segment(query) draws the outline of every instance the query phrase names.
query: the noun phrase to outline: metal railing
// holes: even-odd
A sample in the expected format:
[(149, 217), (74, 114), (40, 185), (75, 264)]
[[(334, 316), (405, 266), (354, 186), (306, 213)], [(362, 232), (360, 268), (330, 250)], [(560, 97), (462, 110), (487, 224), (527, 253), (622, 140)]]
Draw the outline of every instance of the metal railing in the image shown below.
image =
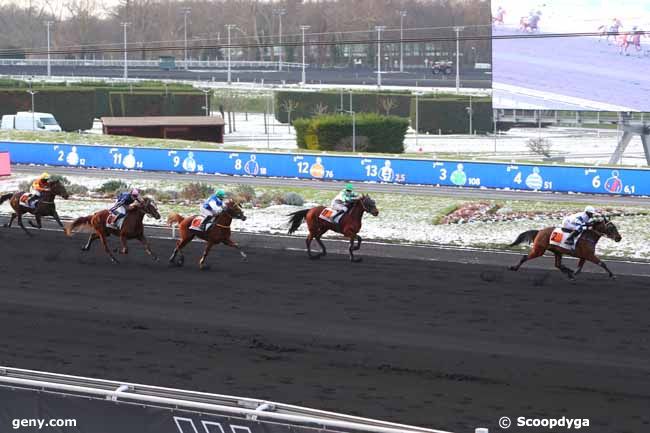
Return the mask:
[[(51, 66), (85, 67), (124, 67), (124, 59), (51, 59)], [(275, 61), (248, 61), (236, 60), (231, 62), (231, 67), (237, 69), (249, 68), (254, 69), (278, 69), (279, 63)], [(187, 60), (187, 67), (202, 68), (227, 69), (228, 65), (228, 60)], [(47, 66), (47, 59), (0, 59), (0, 65), (5, 66)], [(142, 67), (159, 68), (162, 63), (158, 60), (127, 60), (127, 67)], [(302, 68), (303, 64), (294, 62), (282, 62), (283, 67), (298, 69)], [(175, 60), (175, 68), (185, 68), (185, 60)]]
[(260, 421), (265, 419), (271, 422), (281, 422), (293, 425), (304, 425), (378, 433), (449, 433), (443, 431), (375, 420), (262, 400), (232, 396), (189, 391), (66, 375), (4, 367), (0, 367), (0, 387), (17, 388), (39, 392), (50, 392), (76, 397), (133, 403), (143, 406), (167, 407), (195, 412), (221, 414), (228, 416), (236, 416)]

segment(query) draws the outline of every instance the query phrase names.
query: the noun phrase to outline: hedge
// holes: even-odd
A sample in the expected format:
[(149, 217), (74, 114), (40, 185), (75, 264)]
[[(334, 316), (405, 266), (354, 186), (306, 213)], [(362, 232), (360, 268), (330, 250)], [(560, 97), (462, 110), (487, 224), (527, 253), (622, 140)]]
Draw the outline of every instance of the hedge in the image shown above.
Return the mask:
[[(158, 95), (187, 94), (198, 95), (203, 96), (203, 93), (189, 90), (183, 86), (169, 86), (166, 90), (160, 87), (136, 87), (115, 86), (111, 87), (95, 87), (95, 117), (100, 118), (106, 116), (118, 116), (111, 109), (111, 94), (116, 93), (142, 94), (149, 93)], [(184, 110), (173, 110), (167, 109), (167, 111), (172, 112), (178, 111), (182, 113)], [(204, 102), (200, 102), (199, 108), (204, 105)], [(180, 114), (183, 115), (192, 115), (190, 114)], [(158, 110), (163, 111), (163, 109)]]
[[(469, 107), (469, 97), (460, 100), (444, 97), (439, 98), (419, 98), (419, 110), (418, 131), (434, 134), (467, 134), (469, 130), (469, 119), (467, 107)], [(473, 120), (472, 129), (478, 133), (485, 133), (493, 131), (493, 112), (491, 98), (472, 98)], [(411, 102), (411, 124), (414, 128), (416, 124), (415, 107), (415, 97)]]
[[(291, 115), (291, 119), (304, 118), (309, 118), (320, 115), (337, 113), (341, 106), (341, 93), (332, 91), (316, 92), (300, 92), (278, 91), (275, 94), (275, 105), (276, 119), (282, 123), (288, 123), (288, 114), (286, 108), (286, 103), (292, 103), (296, 106)], [(408, 119), (410, 111), (410, 100), (411, 96), (409, 92), (353, 92), (352, 99), (352, 106), (354, 111), (360, 113), (373, 113), (385, 115), (386, 111), (383, 105), (390, 100), (395, 105), (387, 113)], [(350, 110), (350, 96), (348, 92), (343, 94), (343, 110)]]
[[(352, 151), (352, 116), (339, 114), (318, 116), (308, 119), (298, 119), (292, 123), (296, 129), (298, 147), (313, 150)], [(396, 116), (386, 116), (370, 113), (363, 113), (356, 116), (356, 150), (371, 152), (404, 153), (404, 140), (409, 124), (409, 120)]]
[(134, 92), (111, 92), (109, 95), (109, 115), (118, 117), (127, 116), (197, 116), (204, 115), (205, 96), (201, 93), (172, 93)]
[[(92, 89), (50, 88), (36, 88), (35, 101), (35, 111), (52, 113), (64, 131), (86, 130), (92, 128), (94, 116), (94, 93)], [(0, 89), (0, 115), (14, 114), (19, 111), (31, 111), (31, 95), (23, 89)]]

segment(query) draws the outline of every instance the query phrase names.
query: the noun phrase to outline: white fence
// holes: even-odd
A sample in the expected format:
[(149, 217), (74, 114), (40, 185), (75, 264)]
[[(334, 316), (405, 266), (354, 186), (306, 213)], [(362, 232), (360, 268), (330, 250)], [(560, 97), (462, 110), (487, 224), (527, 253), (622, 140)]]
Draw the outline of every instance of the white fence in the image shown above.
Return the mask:
[[(51, 59), (51, 66), (86, 67), (124, 67), (124, 59)], [(238, 60), (230, 62), (231, 68), (238, 69), (279, 69), (279, 62), (263, 61), (245, 61)], [(227, 69), (228, 65), (228, 60), (187, 60), (187, 68), (198, 68)], [(5, 66), (47, 66), (47, 59), (0, 59), (0, 65)], [(161, 63), (159, 60), (127, 60), (127, 67), (136, 67), (159, 68)], [(289, 62), (282, 62), (282, 66), (287, 68), (298, 69), (303, 67), (303, 63)], [(175, 67), (178, 69), (185, 68), (185, 61), (181, 59), (175, 59)]]

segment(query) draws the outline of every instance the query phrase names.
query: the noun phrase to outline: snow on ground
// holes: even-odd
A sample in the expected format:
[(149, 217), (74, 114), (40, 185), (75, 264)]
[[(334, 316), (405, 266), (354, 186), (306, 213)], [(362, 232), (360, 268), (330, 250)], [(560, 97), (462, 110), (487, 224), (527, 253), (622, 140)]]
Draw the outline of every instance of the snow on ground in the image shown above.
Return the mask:
[[(406, 195), (373, 194), (380, 211), (379, 217), (365, 216), (361, 233), (363, 238), (406, 243), (448, 245), (467, 247), (480, 247), (501, 248), (512, 242), (520, 232), (559, 224), (558, 219), (540, 217), (512, 221), (492, 222), (478, 222), (459, 224), (436, 224), (438, 218), (466, 200), (454, 197), (438, 197)], [(233, 221), (233, 229), (251, 232), (286, 234), (288, 214), (299, 209), (326, 203), (331, 199), (332, 192), (305, 189), (295, 189), (308, 201), (303, 207), (275, 205), (264, 208), (246, 208), (247, 221)], [(645, 215), (616, 217), (615, 221), (624, 239), (619, 243), (604, 239), (599, 244), (597, 253), (609, 256), (650, 259), (650, 213)], [(110, 206), (112, 200), (83, 197), (79, 198), (74, 197), (70, 200), (57, 200), (57, 209), (61, 216), (73, 218), (87, 215)], [(583, 207), (579, 204), (526, 201), (507, 201), (502, 209), (514, 211), (534, 210), (572, 213)], [(196, 214), (200, 203), (159, 203), (159, 209), (162, 216), (161, 220), (145, 219), (146, 224), (165, 225), (167, 215), (172, 212), (178, 212), (184, 215)], [(181, 190), (184, 183), (171, 181), (145, 181), (140, 185), (144, 188), (155, 188), (159, 190)], [(20, 182), (32, 179), (27, 176), (13, 176), (7, 180), (0, 180), (0, 192), (13, 191)], [(108, 179), (100, 180), (78, 176), (69, 176), (71, 182), (95, 188)], [(629, 207), (623, 211), (636, 214), (647, 211), (641, 207)], [(5, 214), (11, 212), (7, 203), (0, 206), (0, 213)], [(255, 187), (258, 194), (279, 189)], [(306, 225), (303, 224), (296, 235), (301, 237), (306, 235)], [(335, 233), (329, 237), (338, 237)]]

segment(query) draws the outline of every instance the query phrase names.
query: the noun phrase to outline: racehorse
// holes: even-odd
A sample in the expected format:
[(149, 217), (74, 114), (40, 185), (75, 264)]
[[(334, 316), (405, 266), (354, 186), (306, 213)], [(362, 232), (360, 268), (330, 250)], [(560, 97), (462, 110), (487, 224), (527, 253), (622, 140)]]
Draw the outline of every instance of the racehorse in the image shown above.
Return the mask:
[[(350, 239), (349, 253), (351, 262), (361, 262), (362, 258), (355, 258), (353, 252), (359, 250), (361, 245), (362, 239), (358, 234), (361, 228), (363, 213), (367, 212), (376, 217), (379, 213), (374, 200), (369, 196), (364, 194), (359, 198), (354, 200), (350, 206), (347, 214), (343, 216), (338, 224), (332, 223), (321, 219), (320, 216), (326, 206), (320, 206), (291, 213), (289, 221), (290, 225), (288, 232), (290, 234), (294, 233), (306, 219), (309, 231), (309, 234), (306, 239), (307, 252), (310, 259), (318, 259), (327, 254), (326, 248), (321, 240), (322, 235), (331, 230), (341, 234)], [(311, 251), (311, 243), (313, 239), (316, 239), (322, 251), (314, 256)]]
[(120, 254), (128, 254), (127, 240), (132, 239), (137, 239), (143, 244), (146, 252), (152, 257), (154, 261), (158, 260), (157, 256), (153, 253), (147, 240), (144, 235), (144, 228), (143, 219), (146, 214), (156, 219), (160, 219), (160, 215), (154, 201), (150, 197), (145, 197), (141, 203), (135, 203), (128, 207), (127, 213), (122, 219), (122, 223), (121, 228), (107, 227), (107, 221), (111, 213), (109, 210), (105, 209), (88, 216), (78, 218), (66, 225), (65, 234), (71, 236), (75, 228), (82, 226), (90, 226), (95, 231), (90, 235), (86, 244), (82, 247), (82, 251), (88, 251), (95, 240), (100, 239), (105, 251), (110, 256), (112, 263), (119, 263), (109, 248), (107, 239), (110, 235), (119, 236), (121, 247)]
[(529, 18), (530, 17), (522, 17), (521, 16), (519, 26), (520, 24), (520, 31), (525, 32), (529, 32), (531, 33), (539, 30), (538, 25), (536, 21), (531, 22)]
[[(185, 217), (177, 213), (170, 214), (167, 220), (168, 225), (178, 224), (181, 238), (177, 243), (172, 255), (169, 259), (170, 263), (182, 266), (184, 262), (184, 257), (182, 250), (195, 236), (206, 241), (206, 246), (199, 262), (199, 266), (202, 271), (210, 268), (205, 262), (212, 247), (216, 244), (222, 243), (231, 247), (238, 249), (243, 260), (247, 261), (247, 256), (231, 238), (231, 223), (233, 219), (239, 219), (245, 222), (246, 218), (240, 205), (232, 200), (228, 200), (225, 204), (223, 211), (217, 217), (210, 228), (206, 231), (200, 231), (191, 230), (192, 223), (196, 217), (196, 215)], [(177, 255), (181, 255), (177, 262), (176, 259)]]
[(500, 8), (499, 8), (496, 14), (492, 17), (492, 21), (493, 25), (504, 25), (504, 18), (506, 11)]
[(630, 33), (628, 32), (622, 32), (617, 35), (615, 41), (616, 39), (616, 45), (618, 46), (619, 50), (619, 54), (627, 53), (627, 50), (630, 44)]
[(62, 228), (63, 225), (56, 210), (54, 201), (56, 196), (60, 196), (67, 200), (69, 195), (61, 180), (57, 179), (52, 179), (48, 181), (48, 190), (42, 192), (36, 206), (32, 208), (21, 205), (21, 198), (24, 202), (27, 193), (22, 191), (14, 193), (10, 193), (0, 196), (0, 204), (10, 199), (10, 204), (13, 210), (10, 220), (4, 227), (10, 227), (16, 217), (19, 225), (28, 236), (33, 236), (24, 226), (22, 220), (22, 215), (26, 213), (34, 214), (36, 225), (30, 219), (29, 224), (33, 227), (38, 228), (42, 228), (41, 217), (46, 216), (51, 216)]
[[(604, 217), (592, 226), (590, 230), (585, 230), (577, 242), (573, 251), (550, 244), (550, 238), (555, 228), (551, 227), (540, 230), (531, 230), (520, 234), (517, 238), (510, 246), (518, 245), (524, 242), (533, 242), (533, 247), (529, 254), (523, 256), (519, 263), (515, 266), (510, 267), (511, 270), (516, 271), (527, 261), (540, 257), (548, 250), (555, 255), (555, 267), (567, 275), (572, 280), (581, 272), (586, 260), (600, 266), (608, 273), (610, 278), (615, 278), (614, 274), (610, 271), (605, 263), (598, 258), (595, 254), (596, 245), (603, 236), (618, 242), (622, 239), (615, 225), (608, 218)], [(563, 255), (568, 255), (579, 258), (578, 268), (575, 272), (562, 264), (562, 259)]]

